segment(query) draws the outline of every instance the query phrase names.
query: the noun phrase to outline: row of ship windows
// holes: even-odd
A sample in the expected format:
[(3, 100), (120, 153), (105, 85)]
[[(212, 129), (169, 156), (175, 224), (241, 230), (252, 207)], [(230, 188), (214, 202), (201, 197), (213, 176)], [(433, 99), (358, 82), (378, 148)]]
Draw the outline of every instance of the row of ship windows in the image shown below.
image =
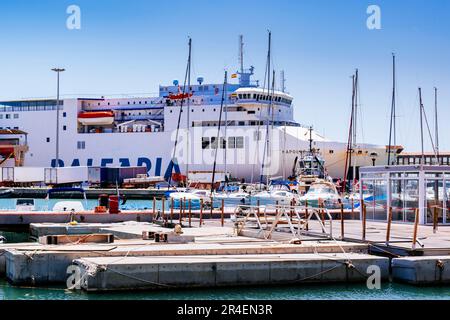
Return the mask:
[[(117, 101), (117, 105), (121, 105), (121, 104), (120, 100), (118, 103)], [(129, 101), (126, 103), (129, 105), (131, 105), (131, 102)], [(100, 101), (98, 104), (97, 102), (97, 106), (101, 106), (101, 105)], [(106, 104), (109, 106), (112, 104), (109, 102)], [(136, 103), (136, 101), (133, 101), (133, 105), (137, 104)], [(139, 101), (138, 104), (142, 104), (142, 101)], [(144, 104), (148, 104), (148, 101), (145, 101)], [(88, 103), (88, 106), (91, 106), (91, 103)], [(153, 103), (155, 102), (150, 102)]]
[[(19, 119), (19, 114), (0, 114), (0, 119)], [(67, 113), (65, 112), (63, 112), (62, 116), (65, 117), (67, 117)]]
[(275, 102), (282, 102), (287, 104), (291, 104), (289, 103), (293, 102), (289, 99), (284, 98), (280, 97), (273, 97), (273, 99), (270, 95), (260, 94), (238, 94), (238, 98), (241, 99), (251, 99), (259, 101), (269, 101), (271, 100)]
[[(421, 164), (421, 156), (409, 156), (403, 155), (405, 156), (399, 156), (396, 162), (400, 165), (417, 164)], [(439, 163), (443, 165), (450, 165), (450, 156), (439, 156)], [(436, 164), (436, 160), (435, 156), (424, 156), (425, 162), (425, 164)]]
[(2, 118), (9, 119), (17, 119), (19, 118), (19, 114), (12, 114), (14, 115), (8, 114), (4, 114), (6, 115), (0, 114), (0, 119), (4, 119)]
[[(220, 149), (243, 149), (244, 147), (244, 137), (228, 137), (228, 145), (227, 147), (227, 142), (225, 138), (220, 138)], [(218, 145), (217, 137), (203, 137), (202, 140), (202, 149), (206, 150), (207, 149), (217, 149), (219, 144)]]
[[(239, 107), (237, 108), (228, 108), (229, 111), (238, 112), (247, 112), (247, 114), (256, 114), (256, 111), (254, 110), (247, 110)], [(218, 110), (215, 108), (214, 107), (213, 112), (215, 112)], [(280, 109), (278, 109), (278, 112), (280, 113), (283, 111)], [(191, 113), (194, 113), (194, 109), (191, 109)], [(202, 109), (202, 112), (205, 112), (206, 110), (207, 109)], [(173, 113), (173, 110), (170, 110), (170, 113)], [(259, 111), (260, 111), (260, 108), (256, 109)], [(181, 110), (181, 112), (182, 114), (184, 110)]]
[[(0, 106), (0, 112), (15, 112), (20, 111), (18, 112), (29, 111), (49, 111), (56, 110), (56, 105), (29, 105), (25, 104), (21, 106)], [(61, 100), (60, 104), (61, 104), (59, 108), (61, 111), (63, 108), (63, 103)]]

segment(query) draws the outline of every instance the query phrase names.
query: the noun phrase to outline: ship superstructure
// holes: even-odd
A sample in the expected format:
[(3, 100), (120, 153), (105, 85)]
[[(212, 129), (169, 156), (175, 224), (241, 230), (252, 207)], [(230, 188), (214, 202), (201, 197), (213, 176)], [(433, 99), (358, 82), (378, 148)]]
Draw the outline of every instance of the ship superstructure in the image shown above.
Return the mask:
[[(223, 84), (206, 84), (201, 76), (187, 90), (175, 80), (172, 85), (159, 87), (158, 96), (112, 98), (108, 97), (61, 99), (60, 104), (59, 139), (60, 143), (59, 166), (146, 166), (150, 176), (168, 176), (173, 171), (187, 175), (186, 170), (211, 170), (217, 148), (217, 165), (224, 167), (233, 177), (250, 182), (258, 182), (260, 175), (287, 177), (293, 173), (296, 159), (310, 147), (310, 139), (314, 140), (314, 149), (322, 154), (329, 175), (340, 178), (344, 173), (346, 144), (328, 140), (294, 120), (293, 113), (294, 108), (293, 97), (283, 91), (269, 90), (252, 81), (254, 67), (245, 70), (243, 66), (236, 75), (239, 79), (238, 83), (227, 83), (224, 111), (227, 117), (222, 117), (220, 137), (217, 142), (219, 118)], [(23, 100), (19, 101), (5, 101), (0, 103), (0, 129), (15, 129), (27, 133), (27, 144), (29, 149), (23, 164), (27, 166), (56, 166), (56, 100)], [(387, 155), (385, 146), (359, 145), (354, 150), (354, 166), (372, 165), (374, 154), (381, 162)], [(176, 136), (175, 132), (179, 123), (180, 130), (175, 165), (171, 165), (174, 159), (172, 154)], [(270, 141), (269, 146), (265, 145), (265, 141)], [(263, 147), (269, 147), (266, 153)], [(267, 164), (261, 167), (263, 161)]]

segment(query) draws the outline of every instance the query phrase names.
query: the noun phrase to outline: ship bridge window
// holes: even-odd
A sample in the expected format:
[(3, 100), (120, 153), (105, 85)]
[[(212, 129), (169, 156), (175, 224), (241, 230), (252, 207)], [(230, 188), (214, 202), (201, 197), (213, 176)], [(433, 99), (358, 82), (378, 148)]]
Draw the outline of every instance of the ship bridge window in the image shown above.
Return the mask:
[(244, 138), (242, 137), (236, 137), (236, 148), (239, 149), (243, 149), (244, 147)]
[(218, 147), (218, 142), (216, 137), (211, 137), (211, 149), (217, 149)]
[(85, 141), (78, 141), (77, 144), (77, 149), (82, 150), (84, 150), (86, 148)]
[(65, 112), (63, 112), (63, 117), (67, 117), (67, 113)]
[(19, 114), (14, 114), (13, 118), (14, 116), (14, 119), (18, 119), (19, 118)]
[(229, 137), (228, 140), (228, 145), (229, 149), (235, 149), (236, 145), (236, 141), (235, 137)]
[(48, 136), (46, 139), (47, 144), (48, 143), (50, 142), (50, 138)]
[(67, 131), (67, 126), (65, 124), (63, 127), (63, 131)]
[(220, 138), (220, 145), (221, 149), (226, 149), (227, 147), (227, 142), (225, 138)]
[(210, 143), (210, 142), (209, 138), (205, 137), (203, 137), (202, 140), (202, 149), (209, 149)]
[(5, 119), (10, 119), (11, 117), (11, 115), (10, 114), (6, 114), (5, 117)]

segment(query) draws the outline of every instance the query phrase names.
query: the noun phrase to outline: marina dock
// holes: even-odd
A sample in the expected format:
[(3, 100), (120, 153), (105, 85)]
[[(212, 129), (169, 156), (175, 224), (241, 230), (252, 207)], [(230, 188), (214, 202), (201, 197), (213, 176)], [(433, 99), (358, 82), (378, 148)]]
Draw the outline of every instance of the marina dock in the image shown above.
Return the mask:
[[(423, 245), (413, 249), (411, 245), (411, 225), (393, 224), (391, 231), (392, 243), (386, 246), (386, 229), (383, 223), (368, 221), (366, 227), (366, 240), (361, 239), (363, 235), (361, 221), (345, 220), (345, 233), (342, 239), (340, 221), (325, 221), (326, 232), (321, 231), (320, 221), (309, 220), (309, 230), (298, 237), (293, 236), (287, 224), (280, 224), (272, 233), (270, 238), (266, 237), (268, 230), (261, 231), (253, 222), (243, 227), (227, 219), (222, 227), (220, 219), (207, 219), (201, 225), (196, 223), (189, 228), (186, 219), (182, 221), (182, 235), (175, 234), (173, 229), (149, 222), (97, 223), (81, 223), (73, 226), (66, 223), (39, 223), (30, 225), (30, 235), (37, 239), (50, 236), (66, 237), (72, 239), (59, 245), (38, 243), (0, 244), (0, 276), (4, 276), (11, 284), (19, 286), (46, 286), (52, 284), (64, 285), (69, 275), (67, 271), (70, 266), (78, 268), (81, 277), (80, 288), (89, 292), (102, 291), (233, 286), (248, 285), (274, 285), (298, 283), (335, 283), (366, 282), (372, 273), (369, 267), (378, 266), (382, 282), (392, 280), (416, 285), (431, 284), (441, 284), (450, 282), (450, 273), (445, 269), (450, 260), (450, 246), (446, 245), (448, 230), (442, 226), (436, 234), (430, 226), (420, 226), (420, 238)], [(89, 237), (97, 234), (111, 235), (114, 240), (102, 243), (89, 241)], [(167, 239), (155, 235), (168, 235)]]

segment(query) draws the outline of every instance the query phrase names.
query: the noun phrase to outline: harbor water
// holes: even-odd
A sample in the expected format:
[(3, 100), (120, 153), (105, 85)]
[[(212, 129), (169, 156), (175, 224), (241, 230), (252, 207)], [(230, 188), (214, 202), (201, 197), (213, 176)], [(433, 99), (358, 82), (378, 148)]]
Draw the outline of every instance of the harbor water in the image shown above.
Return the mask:
[(390, 283), (383, 284), (380, 290), (370, 290), (364, 285), (318, 285), (290, 286), (231, 288), (166, 291), (144, 291), (108, 293), (104, 294), (100, 293), (70, 292), (61, 287), (47, 288), (22, 288), (10, 286), (5, 280), (0, 280), (0, 300), (237, 300), (312, 300), (450, 300), (450, 287), (419, 287)]

